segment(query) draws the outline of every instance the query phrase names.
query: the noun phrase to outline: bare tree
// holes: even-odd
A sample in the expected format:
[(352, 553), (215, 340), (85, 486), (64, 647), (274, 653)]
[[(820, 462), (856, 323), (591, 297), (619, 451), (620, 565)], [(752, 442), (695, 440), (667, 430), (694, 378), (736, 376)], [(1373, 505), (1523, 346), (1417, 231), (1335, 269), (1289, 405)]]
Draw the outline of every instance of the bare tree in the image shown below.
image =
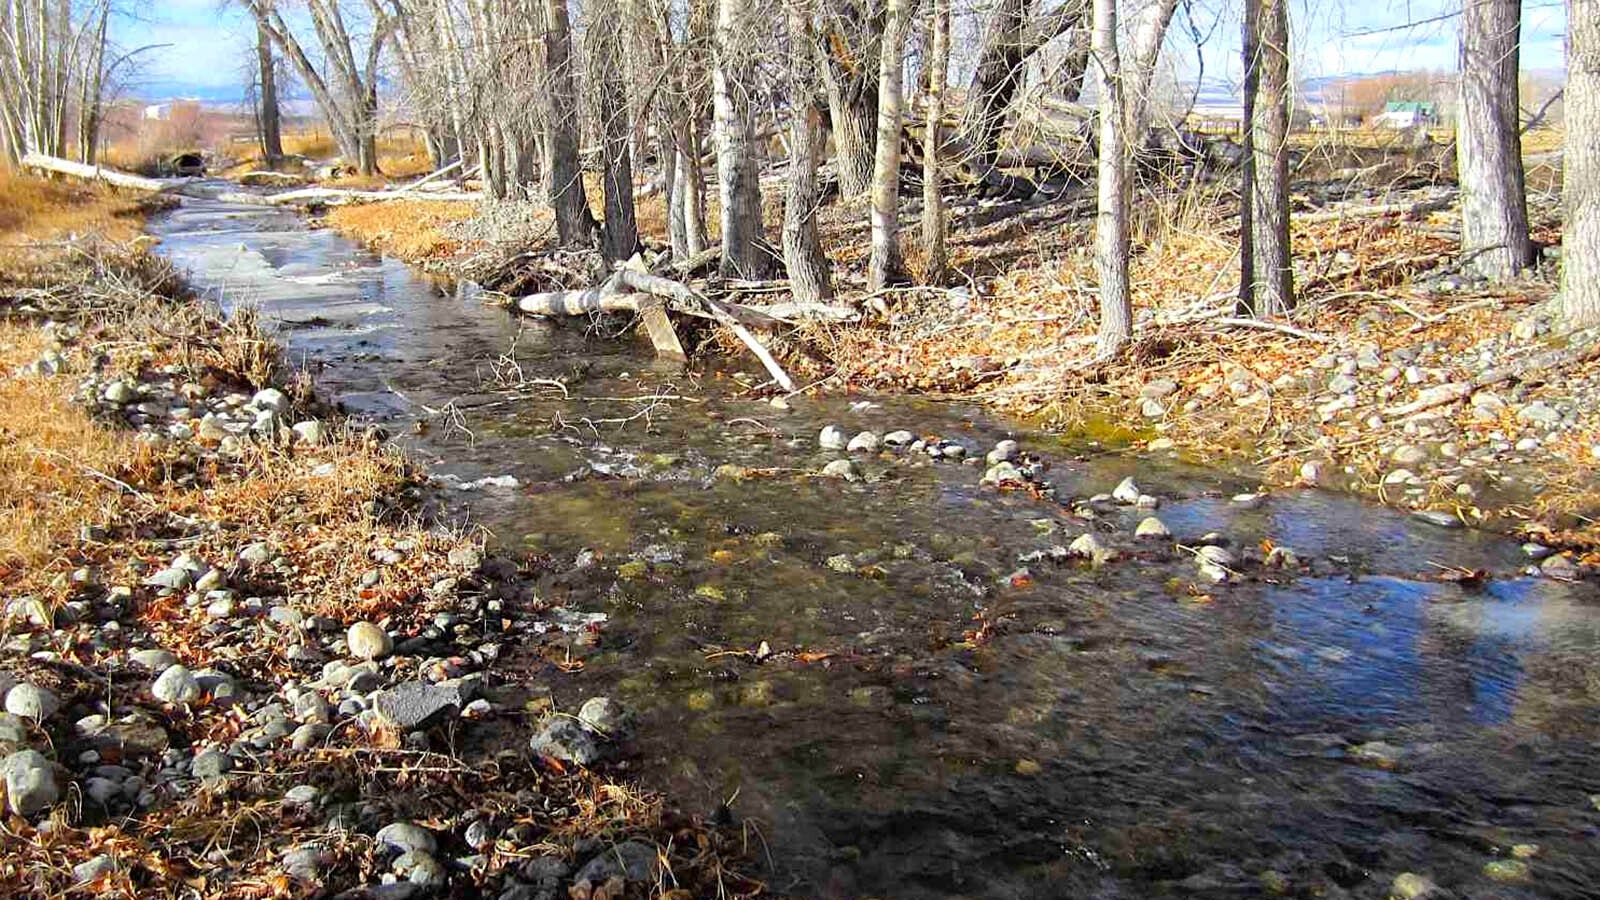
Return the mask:
[(944, 98), (949, 67), (950, 21), (949, 0), (931, 0), (931, 45), (927, 68), (926, 130), (924, 135), (923, 200), (921, 227), (925, 258), (923, 281), (929, 284), (940, 284), (945, 280), (947, 263), (946, 240), (946, 217), (943, 199), (941, 173), (944, 107)]
[(1532, 262), (1519, 127), (1519, 86), (1520, 0), (1471, 0), (1463, 5), (1460, 29), (1460, 72), (1457, 123), (1457, 163), (1462, 202), (1462, 253), (1471, 269), (1494, 282), (1509, 280)]
[[(1033, 14), (1033, 0), (997, 0), (986, 23), (982, 45), (968, 91), (961, 129), (962, 140), (974, 165), (985, 167), (993, 164), (1007, 113), (1022, 84), (1028, 59), (1054, 37), (1075, 30), (1084, 32), (1089, 14), (1088, 0), (1067, 0), (1050, 13), (1040, 16)], [(1081, 44), (1087, 51), (1087, 40)]]
[(619, 69), (623, 64), (621, 11), (615, 0), (589, 0), (587, 27), (591, 84), (597, 95), (603, 158), (604, 214), (602, 242), (603, 255), (610, 260), (626, 259), (636, 252), (639, 242), (635, 218), (630, 141), (629, 113)]
[(728, 276), (753, 278), (764, 268), (759, 243), (761, 232), (761, 202), (752, 144), (754, 140), (750, 99), (754, 88), (753, 46), (754, 12), (751, 0), (718, 0), (715, 46), (716, 63), (713, 82), (714, 132), (717, 154), (722, 237), (721, 271)]
[(900, 146), (903, 129), (902, 113), (905, 36), (910, 26), (911, 0), (889, 0), (880, 54), (878, 116), (871, 200), (871, 247), (868, 275), (868, 290), (879, 290), (904, 275), (904, 267), (899, 244), (898, 213), (900, 161)]
[(0, 4), (0, 140), (8, 165), (14, 165), (29, 152), (61, 157), (67, 154), (69, 135), (78, 141), (81, 159), (92, 161), (98, 142), (102, 97), (111, 67), (106, 60), (109, 0), (93, 0), (83, 3), (41, 0), (3, 0)]
[(1241, 274), (1239, 302), (1242, 313), (1278, 317), (1293, 309), (1293, 274), (1290, 239), (1288, 157), (1289, 103), (1288, 93), (1289, 61), (1287, 0), (1245, 0), (1243, 48), (1246, 131), (1246, 153), (1241, 186)]
[(548, 199), (555, 214), (559, 242), (566, 246), (590, 243), (597, 227), (588, 205), (578, 152), (576, 100), (572, 77), (570, 26), (566, 0), (543, 0), (544, 20), (544, 54), (547, 84), (545, 94), (545, 119), (548, 166)]
[(789, 0), (787, 12), (790, 44), (791, 158), (782, 237), (784, 255), (794, 299), (805, 303), (832, 298), (832, 287), (828, 261), (821, 247), (816, 228), (816, 209), (819, 202), (817, 179), (818, 156), (822, 148), (821, 131), (816, 105), (819, 98), (812, 46), (815, 38), (813, 0)]
[(257, 115), (259, 143), (264, 159), (270, 167), (284, 156), (281, 133), (281, 116), (277, 88), (277, 66), (272, 49), (271, 40), (265, 29), (258, 22), (256, 46), (257, 70)]
[(824, 0), (824, 26), (816, 49), (829, 103), (831, 129), (835, 151), (835, 164), (842, 196), (853, 199), (870, 191), (875, 152), (874, 131), (877, 121), (879, 89), (878, 81), (881, 35), (884, 25), (882, 7), (868, 0)]
[(361, 174), (369, 175), (377, 173), (378, 85), (383, 52), (397, 21), (377, 0), (367, 0), (364, 43), (350, 25), (340, 0), (305, 0), (305, 7), (321, 50), (321, 66), (314, 62), (297, 33), (291, 29), (274, 0), (242, 0), (259, 25), (288, 58), (311, 93), (347, 159), (354, 159)]
[(1130, 238), (1126, 109), (1118, 45), (1117, 0), (1094, 0), (1091, 55), (1100, 93), (1098, 187), (1095, 256), (1100, 296), (1100, 318), (1097, 343), (1099, 354), (1104, 357), (1118, 353), (1132, 338), (1132, 314), (1128, 272)]
[(1569, 0), (1567, 7), (1567, 75), (1565, 91), (1566, 135), (1564, 165), (1565, 218), (1562, 251), (1561, 314), (1568, 323), (1576, 327), (1600, 325), (1600, 0)]

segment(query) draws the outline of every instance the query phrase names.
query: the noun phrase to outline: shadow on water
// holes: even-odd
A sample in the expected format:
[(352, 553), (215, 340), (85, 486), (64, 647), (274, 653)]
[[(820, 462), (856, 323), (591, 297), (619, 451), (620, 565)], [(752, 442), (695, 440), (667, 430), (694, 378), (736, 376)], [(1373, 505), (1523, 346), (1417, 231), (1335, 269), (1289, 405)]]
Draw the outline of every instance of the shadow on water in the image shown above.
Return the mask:
[[(1232, 475), (1125, 455), (1084, 453), (968, 406), (896, 398), (798, 399), (789, 413), (747, 396), (737, 375), (665, 369), (636, 340), (593, 337), (580, 324), (523, 322), (280, 212), (191, 202), (154, 225), (167, 255), (226, 303), (253, 302), (281, 326), (292, 356), (358, 418), (385, 423), (439, 475), (516, 477), (517, 487), (448, 492), (453, 512), (489, 529), (499, 547), (597, 564), (549, 580), (550, 600), (609, 617), (598, 640), (572, 647), (583, 671), (564, 676), (530, 653), (529, 672), (548, 676), (563, 705), (602, 691), (624, 698), (644, 714), (635, 772), (704, 813), (729, 799), (775, 862), (774, 888), (810, 895), (924, 897), (1385, 896), (1397, 872), (1418, 871), (1465, 897), (1593, 896), (1599, 877), (1600, 610), (1593, 587), (1522, 578), (1516, 545), (1488, 534), (1443, 530), (1347, 497), (1309, 491), (1278, 494), (1255, 510), (1221, 499), (1250, 486)], [(1150, 552), (1098, 569), (1018, 558), (1066, 542), (1086, 528), (1060, 504), (978, 488), (981, 468), (895, 453), (859, 457), (866, 483), (811, 478), (827, 460), (814, 436), (828, 422), (881, 432), (896, 428), (961, 440), (978, 455), (1007, 435), (1048, 456), (1061, 498), (1100, 494), (1128, 473), (1166, 501), (1158, 513), (1182, 543), (1219, 530), (1245, 551), (1264, 538), (1318, 561), (1300, 578), (1253, 570), (1258, 577), (1200, 595), (1184, 554)], [(501, 357), (513, 359), (527, 378), (564, 378), (571, 397), (535, 390), (513, 403), (483, 387)], [(1480, 589), (1428, 580), (1444, 566), (1491, 569), (1499, 576)], [(1113, 510), (1107, 523), (1128, 534), (1141, 515)], [(454, 428), (430, 413), (453, 403), (465, 411)], [(727, 464), (761, 477), (717, 477)], [(1528, 871), (1504, 864), (1519, 846)]]

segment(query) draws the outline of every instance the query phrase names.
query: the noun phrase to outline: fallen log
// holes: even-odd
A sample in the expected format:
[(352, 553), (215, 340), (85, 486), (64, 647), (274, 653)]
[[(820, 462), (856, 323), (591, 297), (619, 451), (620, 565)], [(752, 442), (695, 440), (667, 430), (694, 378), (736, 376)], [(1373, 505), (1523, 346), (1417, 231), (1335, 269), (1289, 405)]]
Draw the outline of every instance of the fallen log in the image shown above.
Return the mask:
[(27, 153), (21, 160), (21, 165), (26, 168), (108, 183), (118, 187), (155, 192), (167, 191), (182, 187), (188, 179), (172, 180), (150, 178), (123, 172), (102, 166), (89, 165), (36, 153)]
[(1296, 224), (1336, 221), (1352, 218), (1366, 218), (1397, 215), (1407, 219), (1418, 219), (1430, 213), (1448, 209), (1456, 203), (1457, 197), (1452, 193), (1447, 196), (1427, 199), (1415, 202), (1366, 205), (1354, 205), (1324, 212), (1296, 214), (1292, 217)]

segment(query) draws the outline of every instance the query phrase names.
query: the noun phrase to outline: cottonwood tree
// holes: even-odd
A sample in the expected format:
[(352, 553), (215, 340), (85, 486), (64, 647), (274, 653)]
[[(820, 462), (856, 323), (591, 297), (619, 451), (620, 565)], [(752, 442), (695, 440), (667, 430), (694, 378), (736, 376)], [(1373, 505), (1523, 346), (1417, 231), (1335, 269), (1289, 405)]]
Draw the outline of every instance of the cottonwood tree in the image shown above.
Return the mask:
[(878, 116), (871, 197), (871, 227), (868, 289), (876, 292), (903, 275), (903, 262), (899, 244), (898, 218), (900, 161), (900, 146), (903, 128), (902, 112), (905, 41), (911, 18), (911, 0), (889, 0), (880, 54)]
[(1565, 93), (1564, 220), (1560, 312), (1569, 324), (1578, 327), (1600, 325), (1600, 0), (1569, 0), (1567, 7), (1567, 72)]
[(788, 0), (787, 12), (789, 34), (790, 134), (791, 157), (782, 234), (783, 253), (794, 299), (800, 302), (815, 302), (830, 299), (833, 295), (828, 261), (821, 247), (816, 225), (816, 210), (820, 199), (817, 180), (818, 157), (822, 149), (822, 133), (816, 108), (818, 87), (813, 55), (814, 27), (814, 0)]
[(629, 110), (619, 69), (623, 64), (621, 11), (615, 0), (588, 0), (586, 25), (591, 76), (589, 82), (597, 96), (603, 166), (604, 204), (602, 251), (607, 260), (627, 259), (637, 250), (639, 242), (635, 218), (631, 156)]
[(299, 34), (289, 26), (275, 0), (241, 0), (260, 26), (291, 62), (320, 109), (347, 160), (353, 160), (363, 176), (377, 173), (378, 87), (383, 51), (397, 23), (395, 17), (375, 0), (368, 0), (364, 8), (347, 15), (346, 4), (336, 0), (303, 0), (320, 50), (320, 66), (313, 60)]
[(1459, 104), (1457, 114), (1457, 161), (1462, 207), (1461, 252), (1469, 267), (1494, 283), (1509, 280), (1532, 262), (1519, 127), (1519, 90), (1520, 0), (1469, 0), (1463, 5), (1460, 26)]
[(1128, 271), (1130, 238), (1126, 101), (1124, 94), (1118, 42), (1117, 0), (1094, 0), (1091, 52), (1092, 65), (1099, 91), (1099, 146), (1095, 262), (1099, 286), (1099, 325), (1097, 339), (1098, 354), (1104, 359), (1120, 351), (1132, 338), (1132, 313)]
[(1241, 276), (1238, 302), (1242, 313), (1281, 316), (1293, 308), (1293, 274), (1290, 239), (1288, 156), (1289, 106), (1289, 38), (1287, 0), (1246, 0), (1243, 33), (1245, 156), (1241, 177)]
[(98, 143), (102, 97), (112, 64), (107, 63), (107, 21), (111, 11), (109, 0), (80, 3), (39, 0), (5, 0), (0, 3), (0, 140), (8, 166), (15, 166), (28, 152), (60, 157), (67, 155), (70, 138), (76, 138), (83, 161), (93, 162)]
[(566, 0), (543, 0), (544, 23), (545, 101), (545, 136), (549, 169), (547, 177), (548, 198), (555, 215), (559, 242), (565, 246), (589, 243), (597, 227), (587, 201), (578, 152), (577, 110), (572, 74), (570, 26)]
[(728, 277), (756, 278), (764, 268), (759, 241), (761, 234), (761, 203), (753, 147), (754, 142), (751, 96), (755, 88), (753, 59), (755, 18), (752, 0), (718, 0), (714, 49), (716, 62), (713, 80), (714, 130), (717, 158), (722, 238), (721, 272)]
[(945, 89), (948, 78), (950, 43), (950, 0), (931, 0), (929, 54), (926, 67), (927, 95), (923, 155), (923, 204), (921, 220), (922, 241), (925, 259), (922, 275), (923, 283), (936, 285), (944, 282), (947, 266), (945, 205), (943, 201), (941, 172)]
[(1021, 88), (1029, 58), (1058, 35), (1075, 30), (1084, 53), (1069, 56), (1068, 66), (1077, 66), (1076, 76), (1062, 72), (1063, 79), (1080, 81), (1083, 69), (1087, 64), (1087, 34), (1090, 12), (1089, 0), (1067, 0), (1052, 11), (1041, 16), (1034, 13), (1032, 0), (997, 0), (986, 22), (980, 50), (967, 93), (960, 131), (971, 164), (986, 168), (994, 163), (1007, 113)]
[(255, 49), (256, 62), (255, 107), (258, 139), (263, 158), (270, 167), (284, 156), (281, 133), (281, 112), (278, 97), (278, 83), (277, 62), (272, 50), (271, 38), (258, 22)]
[(870, 191), (875, 157), (875, 132), (878, 116), (880, 54), (884, 21), (884, 6), (873, 0), (822, 0), (823, 25), (819, 40), (814, 44), (829, 104), (831, 131), (835, 152), (835, 165), (842, 197), (853, 198)]

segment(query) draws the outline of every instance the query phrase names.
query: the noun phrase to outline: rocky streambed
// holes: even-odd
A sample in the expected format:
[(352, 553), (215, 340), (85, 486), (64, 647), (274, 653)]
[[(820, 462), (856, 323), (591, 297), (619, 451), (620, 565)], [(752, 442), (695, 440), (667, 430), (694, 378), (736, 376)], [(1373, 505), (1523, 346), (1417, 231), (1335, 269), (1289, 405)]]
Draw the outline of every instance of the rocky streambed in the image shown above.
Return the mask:
[[(254, 300), (302, 364), (359, 425), (384, 428), (433, 478), (414, 501), (490, 534), (486, 548), (440, 535), (401, 536), (361, 548), (369, 561), (316, 591), (324, 606), (298, 620), (252, 586), (249, 573), (276, 563), (243, 539), (210, 555), (182, 546), (150, 564), (148, 586), (221, 635), (255, 634), (251, 652), (212, 667), (245, 682), (235, 726), (157, 766), (200, 785), (212, 774), (251, 783), (256, 751), (319, 747), (357, 780), (318, 781), (315, 767), (271, 781), (274, 814), (313, 829), (348, 828), (379, 855), (375, 866), (312, 840), (278, 863), (296, 876), (359, 871), (413, 890), (490, 891), (516, 897), (650, 875), (649, 848), (670, 844), (675, 818), (628, 830), (618, 795), (615, 824), (580, 834), (561, 830), (583, 810), (548, 802), (549, 757), (632, 779), (743, 841), (769, 891), (812, 896), (1360, 896), (1582, 896), (1593, 881), (1600, 717), (1589, 687), (1600, 627), (1593, 586), (1538, 548), (1314, 490), (1264, 491), (1251, 480), (1171, 459), (1045, 435), (970, 407), (889, 397), (770, 399), (745, 372), (680, 371), (581, 326), (523, 322), (279, 213), (192, 203), (156, 225), (165, 253), (229, 306)], [(500, 799), (490, 805), (444, 790), (387, 804), (381, 790), (450, 780), (424, 760), (361, 778), (355, 736), (381, 733), (394, 721), (393, 746), (421, 754), (468, 746), (481, 764), (462, 776)], [(267, 430), (272, 397), (219, 395), (187, 419), (111, 399), (117, 411), (181, 441), (210, 415), (218, 443)], [(194, 684), (150, 653), (130, 689), (228, 695), (202, 666), (183, 664)], [(81, 771), (110, 802), (136, 808), (148, 775)], [(238, 672), (274, 645), (301, 655), (293, 683)], [(283, 442), (313, 444), (296, 416), (278, 417)], [(387, 602), (358, 617), (350, 607), (379, 593)]]

